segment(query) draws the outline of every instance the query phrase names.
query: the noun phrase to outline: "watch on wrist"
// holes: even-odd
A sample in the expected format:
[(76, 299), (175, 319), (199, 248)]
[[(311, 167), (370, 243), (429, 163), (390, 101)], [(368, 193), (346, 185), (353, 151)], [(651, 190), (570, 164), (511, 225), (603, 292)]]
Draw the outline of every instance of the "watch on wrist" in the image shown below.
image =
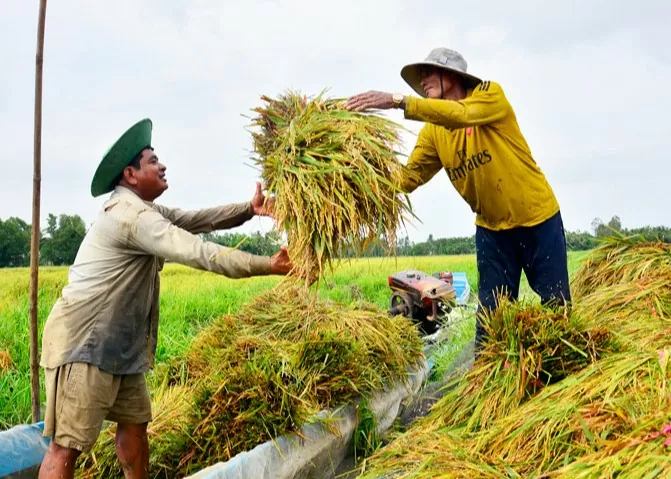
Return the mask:
[(401, 104), (405, 96), (399, 93), (395, 93), (393, 94), (392, 95), (392, 101), (395, 108), (398, 108)]

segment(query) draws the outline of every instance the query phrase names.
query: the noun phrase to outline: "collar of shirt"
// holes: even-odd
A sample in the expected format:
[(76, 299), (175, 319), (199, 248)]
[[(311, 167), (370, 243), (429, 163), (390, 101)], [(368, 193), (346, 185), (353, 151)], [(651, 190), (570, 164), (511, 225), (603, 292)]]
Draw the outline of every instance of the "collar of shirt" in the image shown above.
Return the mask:
[(120, 185), (117, 185), (114, 189), (108, 200), (103, 204), (103, 209), (106, 209), (116, 204), (122, 198), (130, 201), (135, 203), (149, 206), (153, 206), (153, 202), (146, 201), (139, 197), (135, 192), (128, 188)]

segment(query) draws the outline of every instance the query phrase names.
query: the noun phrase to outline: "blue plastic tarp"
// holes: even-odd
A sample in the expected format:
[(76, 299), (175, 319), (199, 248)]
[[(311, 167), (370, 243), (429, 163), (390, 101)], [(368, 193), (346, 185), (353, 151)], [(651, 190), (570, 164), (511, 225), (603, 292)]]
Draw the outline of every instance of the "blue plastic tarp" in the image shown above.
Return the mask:
[(36, 468), (40, 465), (49, 445), (49, 438), (43, 437), (43, 431), (44, 425), (42, 421), (38, 423), (29, 425), (21, 425), (5, 431), (0, 431), (0, 477), (5, 477), (11, 475), (17, 475), (32, 468)]
[(453, 272), (453, 286), (457, 295), (457, 304), (461, 305), (469, 303), (471, 289), (465, 272)]

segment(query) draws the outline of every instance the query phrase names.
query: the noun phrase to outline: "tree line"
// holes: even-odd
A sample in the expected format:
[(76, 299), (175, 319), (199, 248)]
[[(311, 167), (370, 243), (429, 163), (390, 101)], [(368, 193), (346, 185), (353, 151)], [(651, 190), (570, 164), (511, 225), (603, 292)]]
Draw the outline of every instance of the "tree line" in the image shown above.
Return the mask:
[[(86, 225), (79, 215), (54, 215), (49, 213), (46, 228), (41, 232), (40, 245), (40, 265), (70, 265), (74, 262), (78, 249), (86, 234)], [(565, 232), (568, 251), (577, 251), (590, 250), (597, 246), (600, 238), (617, 234), (622, 234), (626, 236), (640, 235), (651, 241), (661, 241), (671, 243), (671, 228), (659, 226), (628, 229), (623, 227), (618, 216), (614, 216), (606, 223), (597, 217), (591, 224), (592, 232)], [(5, 220), (0, 219), (0, 267), (24, 267), (30, 265), (30, 251), (31, 225), (17, 217), (11, 217)], [(396, 254), (400, 256), (453, 255), (475, 253), (475, 236), (446, 238), (435, 238), (430, 234), (426, 241), (412, 242), (407, 236), (397, 239)], [(276, 231), (265, 233), (256, 232), (250, 235), (236, 232), (213, 233), (201, 235), (204, 240), (211, 241), (224, 246), (237, 248), (254, 254), (268, 256), (274, 254), (284, 241)], [(376, 244), (364, 253), (364, 257), (377, 257), (387, 255), (390, 251), (382, 244)], [(350, 249), (346, 249), (338, 254), (342, 257), (353, 257), (356, 253)]]
[[(47, 227), (40, 234), (40, 265), (69, 265), (73, 263), (80, 245), (86, 235), (86, 226), (82, 218), (77, 215), (61, 215), (57, 217), (50, 213), (47, 220)], [(0, 267), (21, 267), (30, 265), (31, 225), (16, 216), (4, 220), (0, 219)]]
[[(606, 224), (599, 218), (595, 218), (592, 222), (592, 232), (583, 231), (565, 232), (567, 248), (570, 251), (584, 251), (593, 249), (598, 245), (601, 238), (620, 234), (626, 236), (635, 236), (640, 235), (650, 241), (660, 241), (671, 243), (671, 228), (662, 226), (648, 226), (640, 228), (623, 228), (619, 216), (613, 216)], [(465, 237), (435, 238), (431, 233), (425, 242), (412, 242), (407, 235), (396, 240), (396, 255), (403, 256), (453, 255), (466, 254), (475, 254), (475, 235)], [(264, 235), (258, 232), (251, 235), (247, 235), (239, 233), (218, 233), (203, 235), (204, 239), (229, 247), (237, 247), (242, 250), (261, 255), (270, 255), (277, 251), (282, 242), (280, 237), (275, 231)], [(389, 251), (382, 242), (370, 247), (362, 256), (369, 257), (378, 257), (387, 255)], [(351, 249), (339, 253), (341, 257), (351, 257), (358, 255)]]

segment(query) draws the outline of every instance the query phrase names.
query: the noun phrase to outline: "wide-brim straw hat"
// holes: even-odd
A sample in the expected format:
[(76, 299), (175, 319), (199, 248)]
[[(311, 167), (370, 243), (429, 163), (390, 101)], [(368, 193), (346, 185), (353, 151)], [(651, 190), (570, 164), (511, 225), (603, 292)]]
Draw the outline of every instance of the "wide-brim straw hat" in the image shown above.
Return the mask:
[(421, 96), (426, 98), (426, 94), (421, 86), (421, 69), (424, 67), (434, 67), (460, 75), (465, 80), (469, 87), (473, 88), (483, 81), (479, 78), (467, 72), (467, 62), (461, 54), (453, 50), (446, 48), (434, 48), (427, 56), (424, 61), (406, 65), (401, 70), (401, 77)]
[(132, 126), (110, 147), (104, 155), (94, 175), (91, 185), (91, 194), (95, 197), (102, 195), (113, 190), (115, 186), (114, 182), (128, 165), (132, 162), (135, 157), (146, 148), (151, 147), (152, 127), (152, 121), (149, 119), (143, 119)]

